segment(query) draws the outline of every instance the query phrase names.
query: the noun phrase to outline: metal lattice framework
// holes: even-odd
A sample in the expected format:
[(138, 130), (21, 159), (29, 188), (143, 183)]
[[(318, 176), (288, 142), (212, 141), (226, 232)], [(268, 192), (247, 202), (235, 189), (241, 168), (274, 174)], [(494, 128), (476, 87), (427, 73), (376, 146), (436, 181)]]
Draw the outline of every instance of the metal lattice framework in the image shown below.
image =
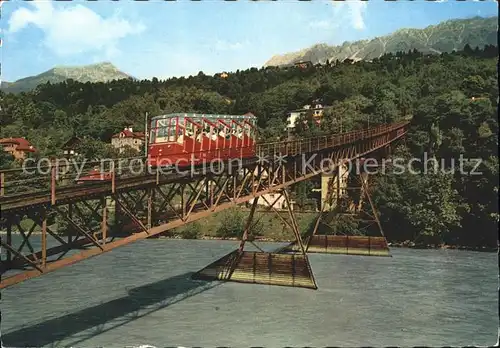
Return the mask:
[[(259, 144), (256, 149), (259, 157), (233, 162), (219, 163), (218, 167), (207, 171), (202, 168), (193, 168), (181, 173), (164, 173), (160, 170), (150, 173), (137, 174), (112, 172), (111, 180), (86, 186), (74, 184), (74, 179), (67, 179), (73, 175), (69, 169), (62, 175), (58, 175), (58, 168), (51, 168), (50, 174), (14, 180), (8, 178), (21, 177), (20, 173), (2, 172), (0, 205), (2, 210), (1, 229), (7, 231), (0, 241), (3, 252), (1, 267), (2, 276), (0, 288), (4, 288), (106, 252), (135, 241), (151, 237), (271, 192), (280, 191), (300, 181), (307, 180), (331, 168), (332, 164), (338, 164), (382, 150), (405, 135), (408, 125), (407, 121), (395, 124), (379, 126), (372, 129), (310, 139), (305, 139), (288, 142)], [(24, 185), (25, 189), (16, 191), (8, 182)], [(12, 237), (16, 229), (22, 240), (16, 243)], [(33, 180), (42, 183), (36, 189)], [(41, 231), (37, 234), (33, 233), (36, 229)]]
[[(303, 241), (298, 238), (290, 244), (275, 251), (280, 252), (325, 253), (366, 255), (377, 256), (390, 256), (389, 250), (379, 218), (371, 197), (368, 172), (358, 168), (353, 170), (344, 172), (340, 170), (328, 181), (326, 195), (321, 208), (317, 216), (314, 226), (304, 233)], [(348, 222), (355, 225), (347, 229), (337, 228), (346, 216)], [(342, 179), (349, 183), (342, 189), (347, 191), (339, 196), (340, 188), (337, 184)]]

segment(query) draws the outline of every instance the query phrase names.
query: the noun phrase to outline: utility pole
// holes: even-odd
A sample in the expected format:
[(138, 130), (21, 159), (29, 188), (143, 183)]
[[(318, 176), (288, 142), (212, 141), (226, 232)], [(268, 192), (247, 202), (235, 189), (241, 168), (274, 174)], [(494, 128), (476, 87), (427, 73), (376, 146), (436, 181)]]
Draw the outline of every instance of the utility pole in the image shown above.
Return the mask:
[(144, 130), (145, 138), (145, 145), (144, 143), (145, 155), (147, 159), (148, 153), (148, 140), (149, 136), (148, 131), (148, 112), (146, 112), (145, 115), (145, 126)]

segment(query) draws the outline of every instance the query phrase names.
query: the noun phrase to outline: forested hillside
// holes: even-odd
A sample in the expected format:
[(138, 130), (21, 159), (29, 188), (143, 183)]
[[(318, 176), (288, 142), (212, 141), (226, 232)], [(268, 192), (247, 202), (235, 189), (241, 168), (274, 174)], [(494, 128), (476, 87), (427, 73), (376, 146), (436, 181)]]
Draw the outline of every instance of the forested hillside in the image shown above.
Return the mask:
[[(287, 112), (318, 98), (331, 107), (319, 129), (312, 122), (298, 130), (298, 136), (338, 131), (341, 117), (343, 130), (359, 128), (412, 116), (412, 127), (406, 139), (406, 145), (395, 150), (395, 155), (409, 159), (413, 157), (422, 158), (425, 153), (446, 160), (446, 168), (451, 167), (451, 158), (482, 158), (481, 175), (436, 172), (423, 175), (389, 173), (377, 178), (376, 204), (380, 210), (386, 234), (390, 240), (416, 240), (423, 243), (443, 243), (465, 245), (496, 245), (498, 214), (498, 126), (497, 115), (498, 93), (497, 71), (498, 49), (492, 46), (474, 50), (467, 46), (464, 50), (456, 53), (428, 56), (416, 51), (385, 55), (370, 62), (337, 62), (319, 67), (280, 69), (276, 68), (252, 69), (230, 73), (227, 78), (200, 74), (187, 78), (145, 81), (122, 80), (105, 83), (80, 83), (70, 80), (63, 83), (41, 85), (31, 92), (14, 95), (1, 93), (0, 137), (26, 137), (44, 155), (61, 155), (61, 145), (72, 135), (87, 136), (86, 154), (105, 157), (110, 136), (129, 124), (142, 131), (145, 111), (151, 115), (174, 112), (227, 113), (254, 113), (258, 118), (262, 138), (282, 137)], [(2, 155), (3, 166), (9, 165)]]

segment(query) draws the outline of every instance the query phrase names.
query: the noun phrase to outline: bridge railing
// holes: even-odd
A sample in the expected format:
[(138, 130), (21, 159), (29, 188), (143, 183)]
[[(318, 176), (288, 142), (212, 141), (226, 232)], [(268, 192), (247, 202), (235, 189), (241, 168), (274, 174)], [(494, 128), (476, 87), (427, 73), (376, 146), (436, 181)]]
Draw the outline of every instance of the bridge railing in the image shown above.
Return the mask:
[[(56, 159), (51, 163), (39, 164), (35, 166), (4, 170), (0, 170), (0, 203), (2, 196), (10, 196), (27, 195), (39, 192), (55, 191), (57, 189), (82, 185), (86, 180), (91, 179), (95, 182), (123, 179), (147, 174), (147, 165), (145, 156), (117, 159), (108, 159), (97, 161), (90, 161), (76, 162), (65, 159)], [(373, 137), (403, 128), (409, 122), (405, 121), (387, 125), (383, 125), (364, 130), (338, 134), (280, 142), (259, 143), (255, 147), (255, 154), (262, 157), (287, 156), (293, 156), (320, 151), (328, 148), (341, 146)], [(198, 157), (209, 152), (216, 155), (219, 150), (207, 150), (193, 153), (193, 157)], [(148, 174), (157, 174), (156, 171)]]
[(22, 195), (28, 193), (45, 192), (53, 187), (68, 187), (80, 185), (85, 179), (90, 177), (97, 178), (101, 176), (104, 180), (109, 178), (110, 173), (119, 169), (121, 176), (128, 177), (136, 168), (138, 172), (144, 165), (145, 161), (145, 157), (131, 157), (133, 158), (109, 159), (94, 161), (76, 161), (63, 158), (55, 158), (50, 161), (40, 161), (34, 166), (27, 165), (20, 168), (7, 169), (0, 171), (0, 201), (2, 196)]
[(360, 141), (394, 131), (400, 129), (409, 123), (405, 121), (387, 125), (383, 125), (368, 129), (324, 136), (286, 141), (257, 144), (257, 154), (260, 156), (266, 156), (270, 157), (288, 155), (286, 156), (291, 156), (308, 153), (316, 152), (325, 149), (352, 143), (356, 141)]

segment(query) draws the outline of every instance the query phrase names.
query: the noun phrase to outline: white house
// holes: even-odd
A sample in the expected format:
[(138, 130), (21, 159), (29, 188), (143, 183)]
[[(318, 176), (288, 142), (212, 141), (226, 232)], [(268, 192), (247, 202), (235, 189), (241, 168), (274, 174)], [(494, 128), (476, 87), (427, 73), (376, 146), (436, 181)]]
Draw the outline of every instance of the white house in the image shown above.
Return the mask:
[[(287, 209), (287, 206), (286, 201), (284, 196), (279, 193), (268, 193), (270, 194), (265, 194), (259, 197), (257, 204), (257, 205), (266, 207), (270, 207), (272, 205), (274, 209), (280, 210)], [(295, 202), (291, 200), (290, 203), (292, 210)], [(248, 204), (253, 204), (254, 200), (255, 199), (251, 199)]]

